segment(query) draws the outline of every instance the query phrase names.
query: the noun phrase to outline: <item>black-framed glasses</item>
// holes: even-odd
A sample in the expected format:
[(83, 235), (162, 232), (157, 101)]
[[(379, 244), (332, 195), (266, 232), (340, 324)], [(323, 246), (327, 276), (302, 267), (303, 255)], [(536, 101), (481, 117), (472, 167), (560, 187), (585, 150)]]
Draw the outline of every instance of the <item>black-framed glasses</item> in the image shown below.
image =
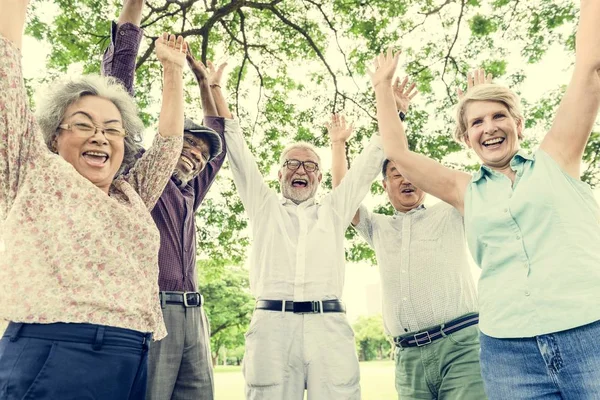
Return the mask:
[(289, 159), (284, 162), (283, 166), (287, 167), (289, 170), (293, 170), (294, 171), (300, 168), (300, 166), (303, 166), (305, 171), (308, 172), (313, 172), (318, 170), (319, 168), (318, 164), (312, 161), (302, 161), (294, 159)]
[(57, 127), (64, 130), (68, 130), (77, 135), (81, 137), (86, 138), (91, 137), (95, 135), (97, 131), (100, 131), (109, 141), (120, 140), (127, 136), (126, 132), (123, 128), (113, 127), (104, 127), (98, 126), (94, 124), (82, 122), (70, 124), (62, 124)]

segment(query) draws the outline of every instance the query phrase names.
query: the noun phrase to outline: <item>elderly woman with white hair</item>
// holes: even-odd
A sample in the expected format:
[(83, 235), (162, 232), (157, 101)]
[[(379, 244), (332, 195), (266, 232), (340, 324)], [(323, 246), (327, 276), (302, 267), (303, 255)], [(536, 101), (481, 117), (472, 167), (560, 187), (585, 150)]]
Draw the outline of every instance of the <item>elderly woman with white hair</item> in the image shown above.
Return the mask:
[(152, 146), (126, 176), (117, 176), (125, 163), (133, 161), (143, 126), (132, 99), (115, 80), (94, 76), (86, 76), (53, 84), (39, 107), (37, 121), (29, 110), (22, 74), (20, 47), (28, 0), (0, 0), (0, 181), (0, 238), (6, 247), (0, 258), (0, 319), (11, 321), (0, 343), (0, 398), (71, 399), (136, 399), (145, 397), (147, 352), (152, 333), (158, 340), (166, 334), (156, 295), (157, 291), (159, 234), (149, 213), (170, 177), (182, 150), (183, 114), (183, 71), (186, 45), (183, 39), (164, 34), (156, 43), (156, 54), (164, 69), (163, 100), (158, 132)]
[(372, 80), (375, 88), (379, 126), (387, 157), (394, 162), (398, 171), (416, 186), (454, 206), (464, 215), (468, 245), (475, 261), (483, 269), (479, 283), (481, 366), (486, 393), (490, 399), (600, 399), (600, 295), (600, 210), (589, 186), (580, 180), (582, 156), (600, 106), (600, 0), (582, 0), (579, 25), (576, 40), (576, 55), (574, 72), (550, 129), (535, 152), (530, 155), (519, 148), (525, 122), (516, 96), (510, 89), (494, 84), (480, 84), (465, 93), (458, 106), (456, 136), (477, 154), (483, 166), (473, 175), (451, 169), (408, 149), (403, 126), (398, 119), (390, 85), (398, 62), (398, 56), (389, 51), (376, 59)]

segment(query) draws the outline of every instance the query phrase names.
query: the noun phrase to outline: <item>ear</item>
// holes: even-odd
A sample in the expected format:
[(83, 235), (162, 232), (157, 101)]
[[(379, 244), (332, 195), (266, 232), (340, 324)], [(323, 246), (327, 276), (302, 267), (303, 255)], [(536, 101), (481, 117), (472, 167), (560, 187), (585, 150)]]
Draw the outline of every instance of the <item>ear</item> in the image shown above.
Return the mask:
[(385, 191), (386, 189), (387, 191), (387, 183), (386, 179), (382, 179), (382, 185)]
[(54, 136), (51, 142), (51, 151), (54, 153), (58, 154), (58, 150), (57, 145), (58, 145), (57, 140), (57, 136)]
[(322, 173), (323, 172), (319, 171), (318, 179), (318, 183), (320, 184), (322, 179)]
[(467, 146), (468, 148), (472, 149), (472, 147), (469, 136), (468, 137), (468, 132), (465, 132), (464, 137), (464, 142)]
[(282, 176), (281, 168), (278, 172), (278, 179), (281, 184)]
[(517, 135), (519, 140), (524, 140), (523, 129), (523, 119), (519, 119), (517, 122), (516, 127), (517, 125)]

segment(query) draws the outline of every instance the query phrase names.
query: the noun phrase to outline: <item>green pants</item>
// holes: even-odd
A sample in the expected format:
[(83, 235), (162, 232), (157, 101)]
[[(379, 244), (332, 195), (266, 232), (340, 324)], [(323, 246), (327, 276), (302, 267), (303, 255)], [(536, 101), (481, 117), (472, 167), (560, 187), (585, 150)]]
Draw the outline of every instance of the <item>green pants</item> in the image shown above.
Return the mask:
[(396, 380), (395, 384), (399, 399), (404, 400), (414, 399), (465, 400), (471, 399), (476, 400), (486, 399), (480, 371), (479, 358), (479, 330), (476, 324), (437, 340), (425, 346), (402, 349), (396, 347)]

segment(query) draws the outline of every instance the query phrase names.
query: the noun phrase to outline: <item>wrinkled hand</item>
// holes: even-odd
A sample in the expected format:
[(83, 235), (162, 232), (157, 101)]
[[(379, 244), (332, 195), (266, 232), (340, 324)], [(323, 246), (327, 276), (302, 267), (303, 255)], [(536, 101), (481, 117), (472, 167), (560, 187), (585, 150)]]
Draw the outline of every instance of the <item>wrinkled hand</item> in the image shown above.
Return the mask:
[(394, 83), (393, 88), (394, 94), (397, 110), (401, 111), (406, 114), (408, 110), (411, 101), (419, 92), (415, 89), (416, 85), (415, 81), (407, 87), (408, 81), (408, 76), (406, 76), (401, 83), (399, 77), (397, 77)]
[(211, 61), (207, 61), (208, 67), (208, 73), (209, 71), (208, 77), (209, 85), (213, 86), (216, 85), (220, 87), (221, 85), (221, 81), (224, 69), (225, 69), (227, 65), (227, 61), (221, 64), (215, 69), (214, 65)]
[(331, 143), (345, 143), (352, 133), (354, 128), (353, 124), (347, 125), (345, 117), (338, 114), (332, 114), (331, 121), (324, 124), (327, 130), (330, 137)]
[(208, 80), (209, 72), (204, 64), (200, 60), (196, 60), (191, 51), (189, 46), (186, 53), (186, 60), (188, 65), (194, 74), (198, 83), (202, 80)]
[[(487, 84), (492, 83), (493, 77), (491, 73), (485, 75), (485, 71), (482, 69), (478, 69), (473, 71), (468, 72), (467, 77), (467, 92), (473, 87), (482, 84)], [(465, 93), (458, 87), (457, 93), (459, 100), (463, 98)]]
[(187, 44), (182, 36), (171, 35), (167, 33), (162, 33), (164, 34), (155, 41), (155, 52), (158, 59), (161, 63), (163, 67), (169, 67), (174, 66), (183, 68), (186, 62)]
[(386, 82), (390, 85), (397, 68), (400, 51), (394, 54), (391, 47), (387, 51), (379, 54), (373, 61), (373, 70), (369, 69), (367, 71), (371, 79), (373, 87), (376, 88), (380, 84)]

